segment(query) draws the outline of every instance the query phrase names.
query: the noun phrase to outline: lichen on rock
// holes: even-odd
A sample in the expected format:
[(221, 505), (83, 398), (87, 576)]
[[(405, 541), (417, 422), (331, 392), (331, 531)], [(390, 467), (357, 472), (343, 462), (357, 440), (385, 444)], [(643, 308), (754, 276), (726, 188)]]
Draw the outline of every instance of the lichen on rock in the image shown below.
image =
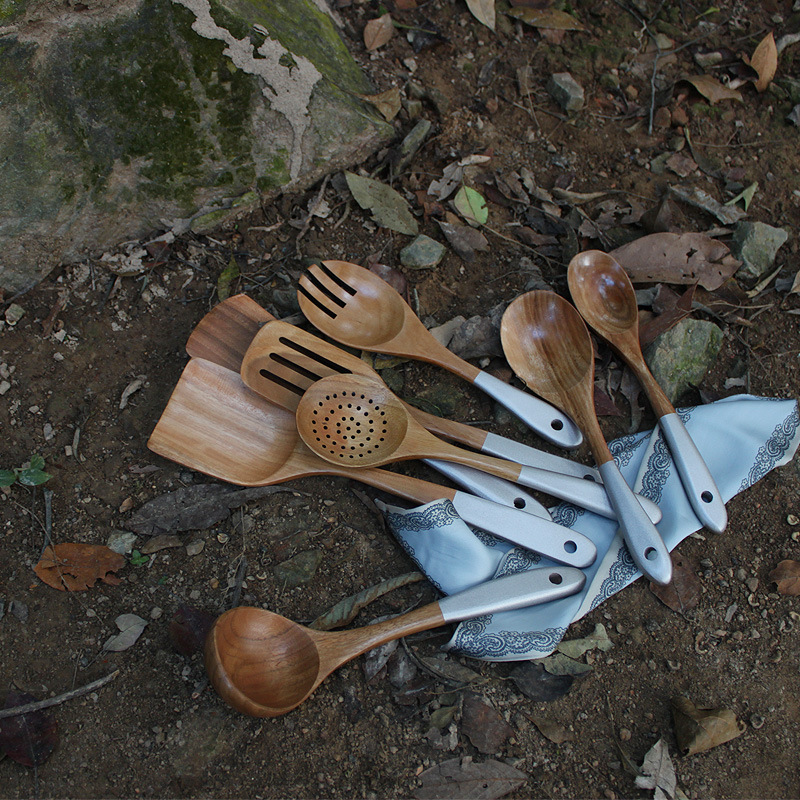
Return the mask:
[(354, 94), (368, 92), (368, 83), (344, 45), (331, 19), (311, 0), (121, 0), (101, 7), (90, 1), (85, 15), (59, 7), (50, 20), (42, 17), (49, 5), (36, 3), (36, 15), (23, 13), (26, 3), (0, 0), (0, 13), (15, 14), (13, 30), (0, 41), (0, 159), (9, 166), (0, 174), (0, 286), (14, 291), (32, 285), (58, 263), (71, 261), (124, 240), (148, 236), (175, 220), (222, 220), (248, 206), (235, 198), (249, 197), (256, 206), (259, 191), (269, 197), (288, 186), (299, 190), (331, 170), (357, 163), (391, 135), (391, 128)]

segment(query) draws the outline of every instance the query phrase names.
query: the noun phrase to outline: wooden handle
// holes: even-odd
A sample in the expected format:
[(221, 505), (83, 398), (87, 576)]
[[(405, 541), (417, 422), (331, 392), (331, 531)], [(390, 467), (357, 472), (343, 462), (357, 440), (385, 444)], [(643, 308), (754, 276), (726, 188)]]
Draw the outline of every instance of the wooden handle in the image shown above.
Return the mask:
[(438, 603), (433, 603), (394, 618), (360, 628), (328, 633), (318, 638), (317, 643), (321, 664), (331, 664), (327, 674), (338, 665), (385, 643), (416, 633), (441, 626), (445, 621)]

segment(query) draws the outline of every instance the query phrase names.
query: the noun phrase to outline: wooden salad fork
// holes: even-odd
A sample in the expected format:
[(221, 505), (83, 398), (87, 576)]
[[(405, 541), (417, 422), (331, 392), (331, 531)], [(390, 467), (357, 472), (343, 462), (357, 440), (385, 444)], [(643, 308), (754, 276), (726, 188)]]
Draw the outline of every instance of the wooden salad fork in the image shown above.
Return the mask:
[(298, 286), (298, 301), (304, 314), (322, 332), (343, 344), (365, 350), (415, 359), (438, 365), (463, 378), (491, 396), (526, 423), (530, 428), (549, 441), (564, 448), (576, 448), (582, 441), (582, 433), (568, 415), (541, 399), (501, 381), (457, 356), (436, 340), (396, 290), (375, 274), (358, 265), (341, 261), (323, 261), (310, 267), (300, 278)]

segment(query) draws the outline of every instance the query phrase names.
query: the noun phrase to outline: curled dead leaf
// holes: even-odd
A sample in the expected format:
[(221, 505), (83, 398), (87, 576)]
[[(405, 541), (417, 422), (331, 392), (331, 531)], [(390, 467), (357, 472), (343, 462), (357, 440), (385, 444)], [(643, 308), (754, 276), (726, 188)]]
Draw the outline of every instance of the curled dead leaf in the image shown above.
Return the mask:
[(672, 579), (668, 585), (660, 585), (650, 582), (650, 591), (674, 612), (683, 613), (697, 606), (700, 595), (700, 583), (697, 574), (697, 568), (692, 560), (677, 553), (673, 552), (671, 556), (673, 566)]
[(98, 579), (112, 585), (120, 584), (120, 580), (114, 573), (125, 565), (125, 557), (102, 545), (95, 545), (79, 543), (64, 543), (46, 547), (41, 559), (34, 569), (37, 576), (48, 585), (62, 591), (83, 591), (94, 585)]
[(685, 697), (676, 697), (671, 700), (671, 704), (677, 744), (682, 755), (690, 755), (705, 751), (738, 737), (744, 732), (744, 725), (737, 720), (733, 711), (725, 708), (699, 708), (692, 701)]
[(778, 593), (789, 596), (796, 596), (800, 595), (800, 562), (788, 559), (780, 562), (769, 574), (769, 580), (777, 584)]
[(690, 84), (713, 105), (726, 100), (734, 100), (739, 102), (743, 102), (743, 98), (740, 92), (734, 89), (730, 89), (715, 78), (706, 74), (684, 78), (684, 80)]
[(378, 94), (370, 95), (356, 95), (361, 99), (373, 105), (387, 121), (391, 121), (399, 112), (402, 106), (401, 102), (400, 91), (399, 87), (394, 87)]
[(394, 32), (394, 25), (390, 14), (386, 13), (381, 16), (366, 23), (363, 34), (364, 42), (367, 50), (372, 51), (384, 46), (391, 38)]
[(773, 79), (777, 71), (778, 57), (778, 53), (773, 33), (769, 32), (759, 43), (754, 52), (750, 61), (750, 65), (755, 69), (758, 74), (758, 79), (755, 83), (755, 88), (760, 92), (765, 91)]
[(549, 29), (580, 31), (584, 32), (588, 29), (573, 16), (566, 12), (556, 9), (549, 8), (545, 9), (538, 9), (527, 7), (519, 7), (509, 10), (508, 15), (534, 27)]

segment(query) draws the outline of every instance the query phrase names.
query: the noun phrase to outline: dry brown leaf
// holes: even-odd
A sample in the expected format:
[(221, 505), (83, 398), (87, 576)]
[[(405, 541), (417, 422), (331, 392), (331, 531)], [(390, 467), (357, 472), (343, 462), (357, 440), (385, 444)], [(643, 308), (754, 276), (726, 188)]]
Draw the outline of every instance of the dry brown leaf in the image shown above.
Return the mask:
[(647, 235), (614, 250), (610, 254), (622, 265), (634, 283), (664, 282), (685, 284), (698, 283), (710, 291), (716, 289), (741, 266), (741, 262), (735, 259), (726, 245), (702, 233), (681, 233), (662, 232)]
[(120, 584), (120, 580), (114, 573), (125, 565), (125, 557), (104, 546), (79, 543), (62, 543), (54, 546), (48, 546), (44, 551), (41, 559), (34, 569), (37, 576), (49, 586), (62, 591), (83, 591), (93, 586), (98, 579), (112, 585)]
[(469, 798), (473, 800), (494, 800), (520, 788), (527, 782), (528, 776), (506, 763), (490, 759), (479, 763), (468, 757), (457, 757), (428, 768), (419, 775), (421, 785), (414, 790), (413, 796), (418, 800), (437, 800)]
[(508, 13), (512, 17), (520, 20), (533, 27), (563, 30), (587, 31), (586, 27), (574, 17), (563, 11), (552, 9), (535, 9), (527, 7), (512, 8)]
[(778, 55), (777, 49), (773, 33), (771, 32), (764, 37), (756, 48), (750, 61), (750, 65), (755, 69), (758, 74), (758, 79), (755, 83), (755, 88), (760, 92), (765, 91), (773, 79), (777, 71)]
[(514, 735), (515, 731), (497, 710), (474, 694), (467, 694), (464, 698), (462, 710), (461, 731), (480, 752), (486, 754), (491, 754), (499, 752), (510, 737)]
[(738, 737), (744, 732), (744, 725), (737, 720), (733, 710), (722, 708), (711, 709), (698, 707), (686, 697), (676, 697), (671, 700), (671, 705), (675, 729), (676, 740), (680, 753), (685, 756), (705, 751)]
[(477, 20), (489, 28), (493, 31), (495, 30), (495, 0), (465, 0), (470, 11)]
[(365, 26), (363, 34), (364, 42), (367, 50), (372, 51), (384, 46), (391, 39), (394, 32), (394, 27), (391, 15), (388, 12), (380, 17), (370, 20)]
[(399, 112), (402, 106), (399, 87), (394, 87), (378, 94), (370, 95), (356, 95), (361, 99), (373, 105), (387, 121), (391, 121)]
[[(653, 317), (649, 318), (645, 323), (640, 321), (639, 332), (640, 346), (644, 349), (650, 344), (661, 334), (673, 327), (691, 313), (693, 299), (697, 285), (692, 285), (680, 296), (674, 293), (676, 300)], [(668, 288), (662, 285), (662, 289), (657, 297), (665, 293), (663, 290)]]
[(572, 740), (574, 737), (565, 727), (549, 719), (543, 717), (533, 716), (529, 716), (529, 718), (543, 736), (552, 742), (559, 744)]
[(739, 102), (743, 102), (743, 97), (739, 91), (727, 87), (715, 78), (709, 75), (700, 75), (683, 79), (694, 86), (712, 105), (725, 100), (735, 100)]
[(800, 595), (800, 562), (788, 559), (780, 562), (769, 574), (769, 580), (777, 584), (777, 589), (779, 594), (791, 596), (796, 596)]
[(660, 585), (650, 582), (650, 591), (672, 610), (681, 613), (696, 607), (699, 601), (700, 593), (700, 584), (697, 574), (697, 568), (692, 560), (673, 552), (671, 556), (673, 566), (672, 579), (668, 585)]

